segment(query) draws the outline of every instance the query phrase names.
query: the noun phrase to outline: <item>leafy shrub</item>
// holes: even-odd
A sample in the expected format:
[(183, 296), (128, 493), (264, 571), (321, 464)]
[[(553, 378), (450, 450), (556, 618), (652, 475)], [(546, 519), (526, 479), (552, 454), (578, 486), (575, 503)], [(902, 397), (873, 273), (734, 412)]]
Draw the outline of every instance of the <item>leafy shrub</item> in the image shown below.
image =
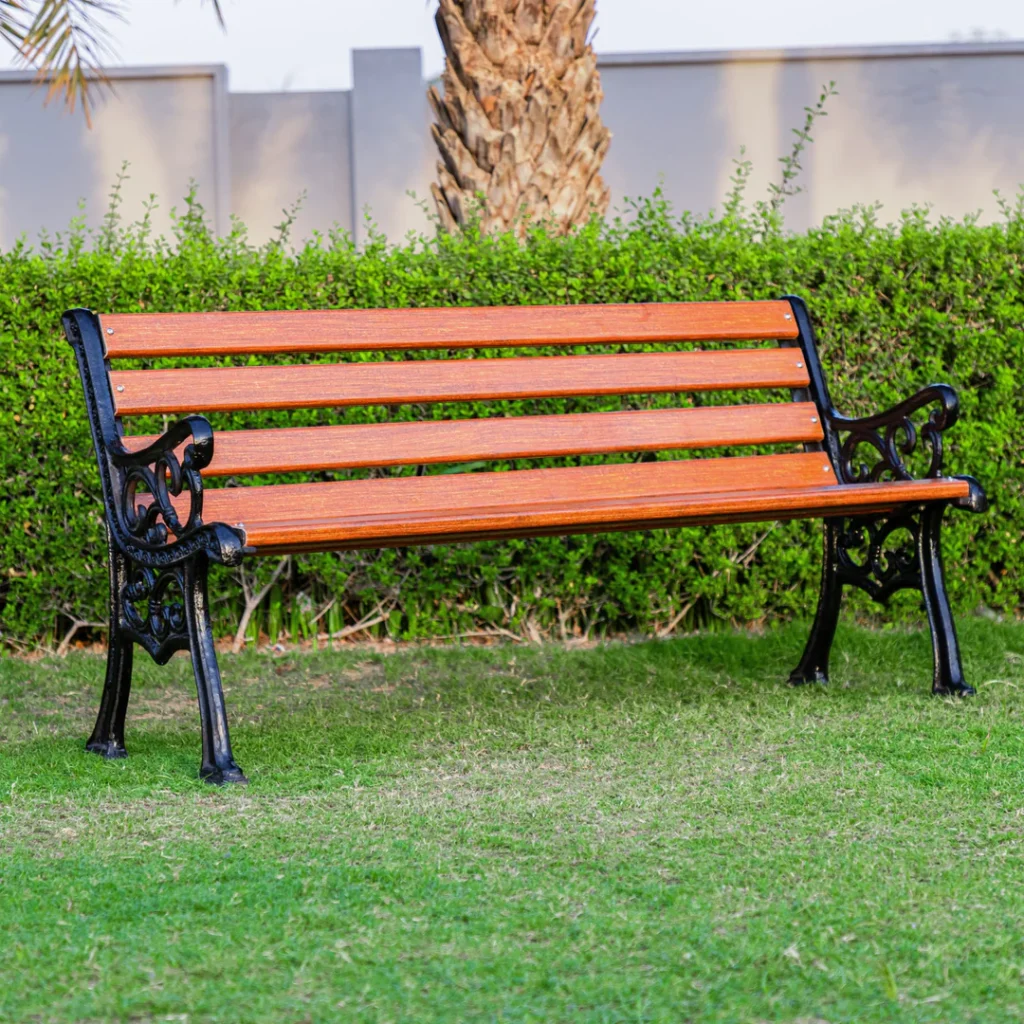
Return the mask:
[[(1012, 614), (1021, 608), (1024, 453), (1022, 254), (1024, 208), (1005, 205), (1002, 223), (930, 221), (925, 210), (910, 210), (894, 225), (881, 225), (870, 208), (841, 213), (802, 235), (785, 235), (764, 212), (748, 217), (734, 200), (720, 217), (675, 216), (658, 195), (636, 205), (628, 219), (593, 225), (569, 238), (555, 240), (538, 228), (522, 246), (511, 238), (443, 237), (391, 247), (377, 235), (361, 250), (336, 232), (291, 249), (285, 237), (261, 248), (251, 245), (239, 225), (224, 239), (212, 235), (192, 194), (170, 240), (152, 237), (147, 221), (122, 229), (115, 208), (95, 234), (78, 221), (68, 233), (0, 254), (0, 522), (0, 625), (7, 642), (28, 644), (63, 635), (70, 625), (104, 622), (106, 601), (100, 493), (75, 365), (58, 326), (62, 310), (80, 304), (107, 312), (637, 302), (772, 298), (791, 291), (808, 299), (835, 401), (841, 410), (856, 414), (885, 408), (933, 380), (948, 381), (960, 391), (964, 416), (948, 437), (948, 471), (974, 473), (988, 490), (994, 509), (985, 516), (950, 513), (945, 550), (951, 597), (961, 612), (982, 606)], [(443, 636), (496, 627), (524, 635), (688, 628), (721, 622), (746, 624), (812, 613), (818, 580), (819, 523), (703, 528), (298, 557), (283, 565), (271, 559), (244, 567), (245, 593), (258, 594), (276, 567), (280, 572), (248, 626), (249, 633), (307, 635), (318, 612), (320, 630), (366, 621), (394, 636)], [(215, 427), (292, 422), (356, 422), (390, 417), (395, 411), (375, 409), (213, 418)], [(243, 590), (222, 571), (214, 580), (213, 609), (220, 630), (233, 633), (244, 612)], [(541, 410), (535, 402), (460, 408), (460, 416)], [(618, 407), (604, 399), (572, 404), (577, 410)], [(139, 419), (130, 430), (160, 430), (164, 423)], [(404, 410), (403, 415), (439, 415), (452, 410)]]

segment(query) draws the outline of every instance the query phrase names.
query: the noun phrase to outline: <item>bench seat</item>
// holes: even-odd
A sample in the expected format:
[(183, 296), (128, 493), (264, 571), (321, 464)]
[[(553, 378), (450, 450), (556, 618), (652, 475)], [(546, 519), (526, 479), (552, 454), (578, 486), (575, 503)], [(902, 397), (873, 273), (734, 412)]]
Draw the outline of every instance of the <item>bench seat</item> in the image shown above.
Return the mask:
[(769, 520), (883, 512), (913, 502), (965, 499), (970, 485), (955, 478), (852, 485), (837, 484), (827, 457), (820, 453), (794, 454), (430, 476), (223, 488), (205, 492), (204, 516), (209, 520), (242, 525), (248, 547), (259, 554), (374, 547), (540, 534), (659, 528), (692, 523)]

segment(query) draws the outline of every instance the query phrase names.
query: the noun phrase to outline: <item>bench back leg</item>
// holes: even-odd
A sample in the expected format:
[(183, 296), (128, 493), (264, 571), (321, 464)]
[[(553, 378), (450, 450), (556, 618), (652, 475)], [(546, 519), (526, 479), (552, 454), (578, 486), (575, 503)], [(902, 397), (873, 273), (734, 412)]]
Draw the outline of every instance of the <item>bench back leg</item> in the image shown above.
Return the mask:
[(87, 750), (109, 758), (123, 758), (127, 756), (124, 738), (125, 718), (130, 693), (133, 659), (133, 640), (125, 633), (125, 619), (123, 605), (123, 594), (128, 581), (128, 560), (118, 551), (108, 528), (110, 591), (107, 670), (99, 711), (94, 729), (86, 745)]
[(940, 695), (970, 696), (976, 692), (964, 679), (955, 625), (946, 590), (941, 553), (940, 536), (942, 518), (945, 508), (944, 504), (934, 504), (921, 511), (921, 522), (917, 540), (923, 598), (930, 627), (933, 650), (933, 693)]
[(824, 524), (822, 576), (817, 611), (802, 658), (789, 677), (789, 684), (828, 683), (830, 653), (838, 621), (842, 596), (842, 583), (839, 573), (838, 545), (843, 519), (827, 519)]
[(213, 784), (244, 783), (248, 780), (233, 759), (219, 667), (217, 661), (209, 615), (207, 587), (208, 559), (204, 552), (187, 561), (184, 567), (183, 584), (189, 644), (196, 683), (202, 731), (202, 759), (200, 774), (203, 779)]

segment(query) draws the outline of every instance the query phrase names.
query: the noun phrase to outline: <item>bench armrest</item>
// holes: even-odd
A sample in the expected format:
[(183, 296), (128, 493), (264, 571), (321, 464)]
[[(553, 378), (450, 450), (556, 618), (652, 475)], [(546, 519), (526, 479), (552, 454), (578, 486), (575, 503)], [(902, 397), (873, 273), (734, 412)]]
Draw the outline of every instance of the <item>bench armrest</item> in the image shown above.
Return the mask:
[[(848, 418), (833, 412), (830, 418), (830, 426), (840, 436), (839, 455), (840, 478), (847, 483), (875, 482), (885, 477), (901, 480), (915, 479), (906, 459), (917, 451), (919, 439), (930, 451), (930, 460), (924, 476), (928, 478), (942, 477), (943, 449), (942, 432), (955, 424), (959, 414), (959, 402), (955, 390), (946, 384), (932, 384), (890, 409), (873, 415), (857, 418)], [(911, 418), (914, 413), (930, 406), (936, 406), (919, 429)], [(878, 457), (871, 466), (858, 461), (864, 448), (870, 448)]]
[[(188, 416), (171, 427), (158, 439), (141, 451), (129, 451), (118, 439), (107, 446), (108, 455), (113, 466), (122, 471), (120, 512), (123, 524), (131, 538), (148, 546), (167, 545), (169, 535), (182, 542), (202, 529), (203, 485), (201, 472), (212, 460), (214, 449), (213, 429), (204, 416)], [(183, 516), (184, 502), (174, 502), (184, 491), (188, 494), (187, 516)], [(184, 451), (179, 458), (178, 450), (184, 443)]]
[(132, 453), (122, 446), (118, 448), (112, 446), (110, 454), (115, 465), (125, 469), (148, 465), (171, 453), (191, 438), (191, 444), (186, 448), (185, 459), (194, 470), (201, 470), (209, 465), (213, 456), (213, 429), (204, 416), (193, 415), (184, 418), (169, 428), (161, 437), (144, 449)]

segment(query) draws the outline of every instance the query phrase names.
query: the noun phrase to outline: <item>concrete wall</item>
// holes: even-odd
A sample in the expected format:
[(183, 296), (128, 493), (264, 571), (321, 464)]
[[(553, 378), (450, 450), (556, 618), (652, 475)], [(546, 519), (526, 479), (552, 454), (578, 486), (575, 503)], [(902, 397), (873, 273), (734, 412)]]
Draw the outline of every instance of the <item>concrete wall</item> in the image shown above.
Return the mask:
[(230, 200), (228, 137), (216, 127), (223, 122), (227, 98), (225, 71), (221, 68), (194, 68), (136, 74), (129, 72), (112, 73), (113, 93), (97, 106), (91, 131), (80, 114), (68, 115), (56, 100), (44, 109), (45, 90), (34, 83), (32, 76), (19, 72), (0, 73), (0, 246), (7, 247), (24, 231), (33, 240), (41, 229), (64, 230), (77, 212), (79, 200), (85, 199), (90, 222), (97, 222), (106, 210), (108, 194), (125, 160), (131, 161), (130, 178), (123, 187), (124, 210), (131, 219), (142, 215), (142, 202), (154, 192), (160, 204), (153, 221), (159, 231), (170, 230), (169, 210), (186, 193), (190, 177), (202, 183), (202, 199), (219, 230), (227, 229)]
[(290, 234), (294, 240), (307, 238), (316, 230), (326, 233), (334, 224), (350, 232), (353, 226), (353, 211), (351, 95), (347, 92), (324, 92), (316, 93), (238, 94), (230, 96), (231, 211), (245, 223), (254, 241), (274, 236), (285, 214), (302, 197), (302, 207)]
[(431, 199), (429, 187), (433, 178), (437, 152), (429, 133), (430, 115), (422, 73), (421, 54), (418, 49), (356, 50), (353, 57), (353, 137), (354, 141), (353, 210), (358, 221), (357, 240), (365, 239), (367, 213), (388, 238), (397, 241), (410, 231), (427, 231), (430, 225), (409, 192), (420, 200)]
[[(995, 216), (994, 187), (1011, 196), (1024, 179), (1024, 43), (995, 43), (771, 52), (605, 55), (599, 59), (605, 93), (603, 114), (615, 137), (604, 168), (617, 206), (628, 196), (647, 196), (661, 180), (676, 208), (702, 211), (721, 206), (742, 145), (754, 166), (747, 199), (764, 198), (767, 183), (780, 177), (779, 156), (789, 151), (805, 105), (815, 102), (822, 83), (836, 79), (838, 91), (803, 158), (802, 193), (786, 202), (786, 224), (798, 230), (845, 206), (880, 201), (888, 218), (911, 204), (931, 203), (938, 214)], [(150, 192), (158, 194), (157, 231), (169, 230), (169, 213), (194, 178), (215, 226), (224, 232), (233, 213), (243, 219), (257, 243), (272, 236), (286, 209), (305, 191), (304, 205), (291, 236), (297, 240), (336, 225), (365, 238), (364, 209), (393, 240), (430, 225), (407, 191), (428, 200), (436, 155), (430, 136), (420, 55), (416, 49), (356, 51), (352, 92), (229, 94), (224, 67), (126, 69), (113, 73), (115, 93), (98, 107), (92, 132), (79, 115), (66, 115), (56, 103), (43, 109), (43, 93), (24, 72), (0, 73), (0, 246), (7, 247), (22, 233), (64, 229), (84, 198), (91, 223), (100, 221), (122, 160), (131, 161), (123, 213), (134, 220)]]
[(835, 80), (839, 95), (830, 99), (803, 158), (802, 193), (785, 202), (786, 225), (798, 231), (850, 205), (882, 202), (884, 218), (895, 219), (901, 210), (914, 204), (933, 204), (936, 213), (958, 217), (980, 210), (991, 218), (997, 211), (992, 192), (996, 187), (1013, 196), (1024, 176), (1024, 45), (996, 44), (810, 50), (776, 53), (712, 53), (604, 56), (600, 62), (605, 98), (602, 113), (615, 138), (604, 167), (614, 198), (649, 194), (661, 179), (675, 206), (701, 212), (722, 205), (742, 145), (753, 165), (748, 198), (764, 198), (768, 182), (780, 180), (779, 158), (793, 147), (792, 129), (803, 124), (805, 106), (815, 103), (824, 83)]

